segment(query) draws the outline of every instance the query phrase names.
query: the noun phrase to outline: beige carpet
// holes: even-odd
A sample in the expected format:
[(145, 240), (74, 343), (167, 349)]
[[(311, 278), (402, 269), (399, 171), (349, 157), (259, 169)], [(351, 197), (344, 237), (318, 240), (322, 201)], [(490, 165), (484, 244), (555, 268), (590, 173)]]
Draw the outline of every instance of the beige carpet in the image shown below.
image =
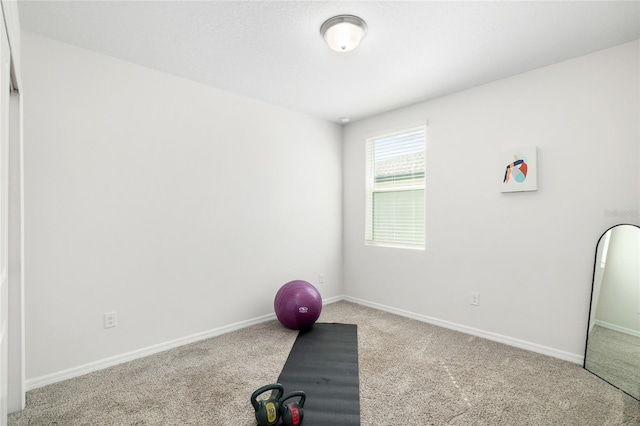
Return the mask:
[[(640, 403), (575, 364), (349, 303), (339, 302), (324, 307), (319, 321), (358, 324), (361, 410), (362, 425), (640, 425)], [(278, 378), (297, 333), (286, 329), (276, 321), (272, 321), (31, 391), (27, 395), (27, 409), (9, 416), (9, 425), (256, 425), (249, 399), (253, 390)]]
[(623, 333), (596, 325), (590, 334), (587, 355), (586, 368), (603, 379), (613, 384), (620, 389), (636, 398), (640, 398), (640, 338), (629, 334)]

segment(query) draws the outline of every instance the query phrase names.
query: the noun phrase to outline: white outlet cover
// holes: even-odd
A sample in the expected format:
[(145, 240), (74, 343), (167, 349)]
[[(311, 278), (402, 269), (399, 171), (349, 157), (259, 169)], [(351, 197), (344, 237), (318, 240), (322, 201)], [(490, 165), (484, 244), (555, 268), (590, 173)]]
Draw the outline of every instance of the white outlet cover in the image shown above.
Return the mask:
[(117, 325), (117, 312), (109, 312), (104, 314), (104, 328), (109, 328), (116, 327)]

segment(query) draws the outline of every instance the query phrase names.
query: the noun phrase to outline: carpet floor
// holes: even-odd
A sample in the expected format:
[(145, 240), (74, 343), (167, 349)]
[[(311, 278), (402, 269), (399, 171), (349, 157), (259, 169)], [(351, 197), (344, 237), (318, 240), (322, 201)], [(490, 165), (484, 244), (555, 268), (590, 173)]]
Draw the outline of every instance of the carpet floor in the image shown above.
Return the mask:
[[(587, 371), (579, 365), (347, 302), (338, 302), (324, 307), (319, 321), (358, 324), (361, 425), (381, 425), (640, 425), (640, 403)], [(253, 326), (82, 376), (29, 391), (25, 410), (9, 415), (9, 425), (207, 425), (252, 426), (256, 424), (249, 398), (254, 389), (277, 380), (298, 333), (285, 329), (275, 320)]]
[(640, 338), (632, 335), (615, 331), (596, 324), (589, 338), (586, 367), (590, 371), (605, 380), (616, 385), (620, 389), (636, 398), (640, 398), (640, 342)]

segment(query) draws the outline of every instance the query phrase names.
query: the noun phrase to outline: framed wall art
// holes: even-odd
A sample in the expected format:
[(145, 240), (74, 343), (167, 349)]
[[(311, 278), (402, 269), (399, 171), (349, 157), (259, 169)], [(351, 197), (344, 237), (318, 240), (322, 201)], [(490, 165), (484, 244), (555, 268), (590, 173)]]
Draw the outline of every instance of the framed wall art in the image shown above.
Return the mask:
[(501, 169), (500, 180), (500, 192), (507, 192), (537, 191), (537, 146), (526, 147), (506, 148), (502, 150), (500, 165)]

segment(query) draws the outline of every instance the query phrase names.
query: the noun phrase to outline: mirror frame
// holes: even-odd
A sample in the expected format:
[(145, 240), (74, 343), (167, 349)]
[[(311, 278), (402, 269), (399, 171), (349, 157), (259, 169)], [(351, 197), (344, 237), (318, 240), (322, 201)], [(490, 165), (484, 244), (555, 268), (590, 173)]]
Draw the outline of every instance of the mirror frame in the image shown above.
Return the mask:
[(589, 309), (587, 320), (587, 324), (583, 364), (583, 369), (611, 385), (625, 394), (639, 401), (639, 398), (627, 392), (616, 385), (594, 373), (586, 367), (587, 359), (587, 352), (589, 340), (589, 333), (591, 322), (591, 312), (593, 308), (593, 300), (596, 274), (598, 263), (598, 248), (602, 239), (603, 239), (608, 232), (617, 227), (622, 226), (631, 226), (640, 229), (640, 225), (629, 223), (620, 223), (610, 227), (603, 232), (596, 243), (594, 256), (591, 291)]

